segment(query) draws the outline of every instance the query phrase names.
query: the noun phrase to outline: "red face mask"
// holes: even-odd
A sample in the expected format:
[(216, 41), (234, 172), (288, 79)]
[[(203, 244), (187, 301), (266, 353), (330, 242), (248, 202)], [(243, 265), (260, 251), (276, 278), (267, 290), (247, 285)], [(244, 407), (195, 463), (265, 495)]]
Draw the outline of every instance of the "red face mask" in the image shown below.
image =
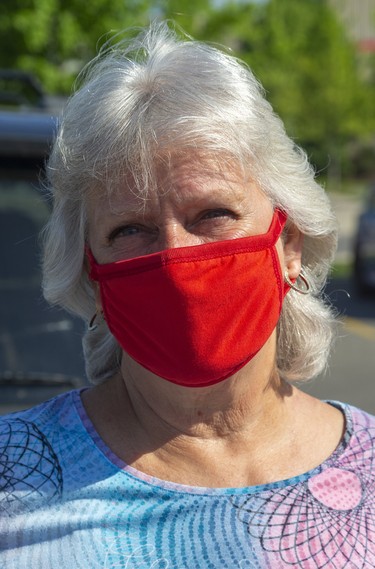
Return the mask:
[(97, 264), (90, 250), (91, 279), (100, 283), (101, 300), (107, 325), (123, 349), (137, 362), (160, 377), (182, 386), (201, 387), (217, 383), (231, 376), (252, 359), (267, 341), (278, 322), (284, 297), (289, 288), (284, 282), (275, 245), (286, 222), (286, 215), (276, 209), (270, 228), (266, 234), (166, 250), (149, 255), (102, 265)]

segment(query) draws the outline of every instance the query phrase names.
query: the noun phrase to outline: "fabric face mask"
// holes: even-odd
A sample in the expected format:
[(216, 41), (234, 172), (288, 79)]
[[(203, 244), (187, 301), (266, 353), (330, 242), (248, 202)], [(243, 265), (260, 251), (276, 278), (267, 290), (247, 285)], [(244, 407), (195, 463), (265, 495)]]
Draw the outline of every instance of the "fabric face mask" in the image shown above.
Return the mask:
[(265, 234), (186, 247), (170, 249), (149, 255), (102, 265), (96, 263), (92, 253), (88, 251), (91, 268), (90, 279), (99, 282), (103, 311), (108, 327), (126, 353), (145, 368), (164, 379), (183, 386), (198, 387), (208, 386), (224, 380), (239, 370), (253, 358), (267, 341), (278, 322), (284, 297), (289, 288), (284, 282), (275, 245), (286, 222), (286, 215), (276, 209), (269, 230)]

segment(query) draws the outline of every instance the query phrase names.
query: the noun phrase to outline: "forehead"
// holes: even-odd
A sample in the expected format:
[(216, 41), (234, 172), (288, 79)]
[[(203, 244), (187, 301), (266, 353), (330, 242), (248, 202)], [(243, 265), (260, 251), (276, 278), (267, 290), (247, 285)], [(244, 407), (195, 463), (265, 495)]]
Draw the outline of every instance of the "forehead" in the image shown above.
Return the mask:
[(231, 195), (235, 199), (241, 200), (253, 192), (260, 192), (251, 177), (251, 173), (237, 160), (233, 156), (223, 154), (215, 155), (196, 150), (189, 150), (170, 153), (166, 153), (154, 160), (148, 172), (137, 175), (137, 171), (133, 172), (129, 170), (125, 171), (122, 180), (113, 187), (109, 184), (99, 190), (95, 190), (87, 196), (87, 206), (89, 210), (100, 208), (110, 209), (114, 213), (120, 213), (128, 208), (141, 211), (153, 206), (163, 198), (173, 199), (176, 203), (190, 199), (196, 201), (203, 200), (210, 195), (218, 198)]

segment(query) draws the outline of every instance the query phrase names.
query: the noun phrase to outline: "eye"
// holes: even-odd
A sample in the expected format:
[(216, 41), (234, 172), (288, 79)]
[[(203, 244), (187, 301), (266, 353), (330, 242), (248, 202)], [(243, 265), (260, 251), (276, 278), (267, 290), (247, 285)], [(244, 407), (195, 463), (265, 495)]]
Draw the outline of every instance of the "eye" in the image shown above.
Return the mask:
[(202, 220), (209, 219), (213, 219), (229, 217), (232, 219), (237, 219), (237, 215), (234, 212), (224, 208), (217, 208), (219, 209), (214, 209), (204, 212), (201, 218)]
[(111, 231), (108, 237), (108, 239), (110, 242), (115, 240), (116, 238), (123, 237), (130, 237), (136, 235), (137, 235), (142, 231), (142, 227), (137, 225), (124, 225), (119, 227), (118, 227)]

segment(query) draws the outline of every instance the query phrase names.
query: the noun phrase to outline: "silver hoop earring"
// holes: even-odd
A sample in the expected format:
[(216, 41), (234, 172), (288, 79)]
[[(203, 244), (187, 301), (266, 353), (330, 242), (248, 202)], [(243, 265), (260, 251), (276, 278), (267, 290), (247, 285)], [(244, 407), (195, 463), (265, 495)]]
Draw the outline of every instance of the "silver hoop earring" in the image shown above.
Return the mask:
[(97, 319), (98, 315), (97, 312), (95, 312), (90, 321), (88, 327), (88, 331), (94, 331), (98, 326)]
[[(297, 278), (295, 283), (291, 282), (289, 278), (288, 271), (286, 270), (284, 275), (284, 279), (290, 288), (301, 294), (308, 294), (310, 290), (310, 286), (308, 281), (306, 277), (300, 272), (299, 276)], [(303, 287), (298, 284), (298, 280), (299, 280), (303, 283)]]

